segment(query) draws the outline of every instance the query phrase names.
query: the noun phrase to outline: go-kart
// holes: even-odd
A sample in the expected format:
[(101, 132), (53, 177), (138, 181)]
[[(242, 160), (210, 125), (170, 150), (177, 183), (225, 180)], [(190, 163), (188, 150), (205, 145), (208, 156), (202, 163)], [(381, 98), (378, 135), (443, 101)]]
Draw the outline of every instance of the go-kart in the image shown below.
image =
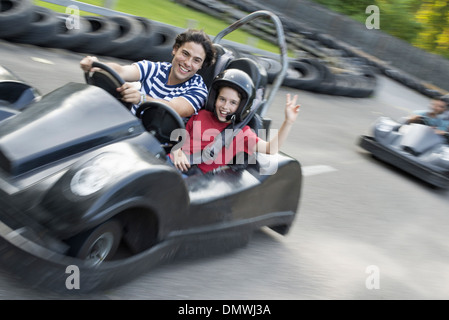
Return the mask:
[(403, 118), (397, 121), (387, 117), (380, 117), (375, 123), (373, 127), (373, 136), (367, 136), (365, 135), (360, 138), (359, 145), (377, 158), (398, 168), (424, 181), (432, 186), (439, 188), (449, 188), (449, 144), (447, 136), (436, 132), (434, 128), (430, 127), (426, 121), (425, 117), (421, 118), (421, 123), (406, 124)]
[[(283, 153), (273, 156), (257, 155), (255, 161), (227, 167), (212, 173), (192, 175), (186, 178), (166, 161), (167, 153), (180, 142), (180, 136), (171, 134), (184, 126), (184, 120), (163, 103), (143, 103), (135, 116), (116, 94), (116, 89), (123, 81), (113, 70), (100, 63), (95, 65), (100, 71), (86, 74), (86, 83), (69, 83), (31, 102), (27, 106), (0, 122), (0, 265), (32, 287), (67, 293), (71, 270), (78, 269), (80, 280), (77, 292), (89, 292), (107, 289), (124, 283), (162, 262), (200, 250), (224, 250), (245, 244), (256, 229), (268, 227), (281, 234), (287, 233), (295, 218), (298, 209), (302, 180), (300, 162)], [(251, 62), (229, 59), (220, 68), (252, 65), (248, 69), (256, 70)], [(276, 15), (258, 12), (246, 17), (245, 22), (261, 16), (270, 16), (281, 31)], [(269, 97), (263, 99), (262, 110), (266, 110), (266, 105), (277, 91), (274, 85)], [(223, 31), (222, 36), (235, 29), (243, 21), (238, 21)], [(260, 68), (257, 83), (264, 84), (264, 71)], [(251, 114), (253, 118), (262, 118), (260, 110)], [(220, 71), (216, 64), (209, 72), (216, 73)], [(219, 47), (220, 37), (215, 37), (215, 44)], [(281, 33), (280, 45), (285, 46)]]
[(40, 93), (36, 89), (29, 85), (8, 69), (0, 65), (0, 122), (5, 119), (15, 115), (22, 111), (30, 102), (40, 99)]

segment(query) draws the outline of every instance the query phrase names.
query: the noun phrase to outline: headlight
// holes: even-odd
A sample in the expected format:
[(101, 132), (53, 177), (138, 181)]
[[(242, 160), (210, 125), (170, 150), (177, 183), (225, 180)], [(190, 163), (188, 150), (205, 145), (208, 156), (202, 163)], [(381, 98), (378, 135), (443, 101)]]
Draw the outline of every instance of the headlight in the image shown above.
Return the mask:
[(70, 186), (73, 193), (79, 196), (86, 196), (94, 193), (100, 190), (107, 184), (110, 179), (110, 177), (107, 171), (101, 168), (86, 167), (80, 170), (73, 176)]
[(102, 189), (114, 178), (132, 170), (135, 166), (137, 160), (128, 158), (118, 153), (106, 153), (98, 156), (88, 162), (74, 174), (71, 180), (70, 188), (73, 193), (79, 196), (88, 196)]

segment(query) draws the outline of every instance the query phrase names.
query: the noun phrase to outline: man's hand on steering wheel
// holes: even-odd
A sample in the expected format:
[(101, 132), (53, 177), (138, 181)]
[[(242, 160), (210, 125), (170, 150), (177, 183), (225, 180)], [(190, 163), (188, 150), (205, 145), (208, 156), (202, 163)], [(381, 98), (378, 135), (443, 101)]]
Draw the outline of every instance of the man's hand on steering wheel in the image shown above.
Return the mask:
[(95, 68), (92, 68), (93, 61), (94, 62), (99, 62), (98, 58), (94, 56), (87, 56), (80, 61), (80, 66), (81, 68), (85, 73), (90, 72), (94, 72), (98, 70), (100, 69), (95, 70)]
[(121, 87), (117, 88), (117, 90), (122, 96), (122, 101), (128, 103), (135, 104), (139, 104), (141, 101), (141, 94), (139, 90), (131, 83), (125, 82)]
[(121, 101), (124, 106), (130, 111), (132, 107), (132, 103), (140, 103), (140, 94), (136, 88), (130, 83), (125, 82), (122, 78), (112, 67), (98, 61), (96, 57), (89, 56), (81, 60), (80, 65), (85, 73), (85, 77), (86, 83), (97, 86), (105, 90), (116, 98)]

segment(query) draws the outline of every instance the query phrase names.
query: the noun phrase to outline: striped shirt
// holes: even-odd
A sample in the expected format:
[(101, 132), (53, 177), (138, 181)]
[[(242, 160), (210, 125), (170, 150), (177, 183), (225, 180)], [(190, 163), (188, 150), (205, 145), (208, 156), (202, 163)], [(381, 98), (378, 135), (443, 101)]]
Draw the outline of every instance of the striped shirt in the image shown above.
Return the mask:
[[(135, 63), (138, 67), (140, 71), (141, 93), (144, 93), (154, 98), (163, 99), (169, 101), (178, 97), (182, 97), (188, 100), (194, 110), (194, 114), (197, 114), (198, 112), (204, 105), (208, 95), (207, 87), (200, 75), (196, 74), (193, 77), (182, 83), (177, 85), (166, 85), (171, 68), (171, 63), (165, 62), (152, 62), (147, 60), (143, 60)], [(138, 105), (133, 105), (133, 114), (137, 109)]]

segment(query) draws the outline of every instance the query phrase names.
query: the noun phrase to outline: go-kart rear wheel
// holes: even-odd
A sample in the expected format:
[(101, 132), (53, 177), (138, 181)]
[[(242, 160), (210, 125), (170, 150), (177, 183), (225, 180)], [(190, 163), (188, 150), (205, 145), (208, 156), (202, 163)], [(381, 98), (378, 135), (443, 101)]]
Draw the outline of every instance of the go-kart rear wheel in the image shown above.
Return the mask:
[(68, 241), (70, 248), (69, 255), (86, 261), (93, 266), (99, 265), (105, 260), (111, 259), (115, 254), (121, 241), (122, 235), (122, 227), (119, 221), (112, 219), (86, 232), (80, 234), (72, 238)]

